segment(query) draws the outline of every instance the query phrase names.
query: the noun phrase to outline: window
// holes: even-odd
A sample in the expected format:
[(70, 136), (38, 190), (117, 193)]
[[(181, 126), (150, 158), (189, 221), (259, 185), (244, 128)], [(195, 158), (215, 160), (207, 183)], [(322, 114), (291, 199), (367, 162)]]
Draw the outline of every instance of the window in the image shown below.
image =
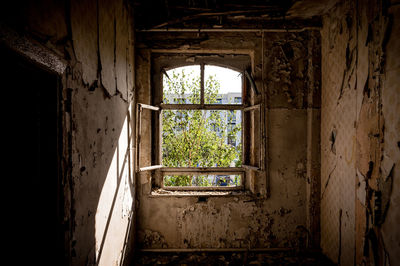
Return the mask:
[[(261, 163), (254, 164), (253, 146), (256, 141), (254, 131), (255, 127), (243, 127), (255, 121), (252, 115), (253, 111), (260, 110), (260, 105), (252, 105), (246, 96), (251, 89), (244, 70), (249, 66), (242, 61), (249, 62), (249, 57), (239, 56), (247, 59), (238, 62), (239, 68), (229, 63), (227, 67), (220, 63), (214, 65), (206, 59), (188, 66), (184, 63), (179, 66), (179, 60), (172, 63), (170, 59), (162, 61), (158, 64), (156, 59), (153, 80), (153, 105), (138, 105), (138, 121), (140, 126), (141, 117), (144, 109), (152, 112), (150, 125), (152, 134), (152, 150), (151, 166), (143, 166), (137, 161), (139, 171), (154, 170), (153, 186), (171, 190), (244, 189), (245, 177), (247, 171), (260, 169)], [(228, 63), (234, 57), (229, 55)]]
[(234, 103), (241, 103), (242, 99), (242, 97), (234, 97)]
[[(164, 168), (163, 183), (164, 187), (174, 187), (178, 186), (191, 187), (213, 187), (217, 186), (240, 187), (242, 183), (242, 133), (241, 124), (236, 122), (236, 117), (242, 117), (241, 101), (236, 101), (232, 107), (230, 100), (235, 95), (242, 95), (242, 73), (226, 68), (207, 65), (199, 65), (174, 68), (168, 71), (163, 75), (162, 92), (163, 99), (161, 121), (162, 127), (161, 140), (162, 152), (162, 164)], [(212, 173), (223, 168), (227, 168), (235, 175), (221, 175)], [(167, 172), (186, 169), (186, 173), (172, 175)], [(205, 168), (210, 173), (206, 174), (202, 171), (192, 172), (193, 168)]]

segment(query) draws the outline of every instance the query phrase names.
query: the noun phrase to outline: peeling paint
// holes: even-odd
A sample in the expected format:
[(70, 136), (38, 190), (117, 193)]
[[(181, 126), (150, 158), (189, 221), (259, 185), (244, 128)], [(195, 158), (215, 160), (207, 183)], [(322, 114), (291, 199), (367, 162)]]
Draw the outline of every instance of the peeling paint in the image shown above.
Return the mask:
[(144, 230), (143, 232), (139, 232), (139, 239), (141, 239), (141, 244), (143, 248), (151, 247), (154, 248), (166, 248), (168, 247), (163, 236), (158, 232), (149, 230)]
[[(306, 187), (313, 179), (318, 180), (318, 164), (307, 161), (308, 149), (315, 149), (317, 158), (319, 153), (316, 135), (307, 136), (307, 123), (308, 115), (313, 115), (305, 108), (313, 108), (315, 113), (319, 112), (320, 96), (319, 81), (319, 32), (305, 32), (297, 33), (267, 33), (263, 35), (252, 33), (205, 33), (163, 32), (153, 33), (147, 32), (138, 34), (138, 72), (136, 85), (139, 89), (138, 96), (143, 103), (151, 103), (151, 85), (153, 74), (149, 72), (152, 68), (163, 69), (165, 65), (158, 66), (156, 59), (172, 58), (169, 53), (151, 56), (148, 49), (161, 49), (179, 54), (179, 62), (184, 64), (198, 59), (191, 53), (202, 52), (216, 54), (222, 50), (220, 57), (229, 59), (229, 54), (242, 53), (249, 54), (252, 60), (252, 75), (260, 95), (254, 94), (254, 101), (268, 105), (268, 125), (264, 130), (269, 137), (266, 147), (269, 158), (262, 158), (268, 162), (268, 171), (248, 175), (245, 184), (246, 191), (228, 193), (222, 192), (177, 192), (164, 191), (152, 186), (153, 175), (145, 173), (139, 176), (139, 180), (143, 185), (138, 199), (140, 203), (138, 213), (139, 220), (138, 231), (150, 230), (160, 232), (163, 236), (169, 248), (185, 249), (191, 248), (272, 248), (306, 246), (311, 243), (310, 233), (320, 229), (315, 226), (309, 230), (306, 215), (308, 210), (317, 211), (317, 206), (311, 204), (318, 195), (311, 187), (308, 197)], [(318, 123), (319, 116), (313, 116), (310, 121)], [(206, 201), (198, 201), (198, 196), (206, 197)], [(265, 198), (269, 186), (271, 186), (270, 194)], [(150, 160), (148, 155), (143, 161)], [(311, 89), (306, 84), (313, 84)], [(256, 152), (261, 147), (255, 147)], [(167, 62), (171, 65), (171, 59)]]
[[(372, 262), (378, 265), (386, 265), (389, 255), (381, 239), (382, 232), (381, 227), (385, 228), (385, 214), (392, 196), (392, 181), (393, 170), (396, 166), (395, 154), (386, 142), (395, 143), (398, 139), (392, 131), (397, 123), (394, 116), (387, 115), (398, 109), (394, 104), (395, 100), (390, 103), (383, 101), (389, 94), (394, 99), (396, 93), (392, 84), (396, 84), (395, 80), (386, 80), (388, 59), (397, 56), (396, 49), (386, 50), (386, 45), (397, 38), (393, 39), (392, 22), (393, 17), (388, 14), (388, 3), (377, 1), (356, 4), (351, 1), (339, 1), (324, 17), (324, 26), (322, 32), (323, 61), (326, 71), (323, 71), (323, 117), (322, 135), (328, 136), (321, 143), (323, 150), (330, 151), (322, 156), (322, 178), (331, 188), (323, 191), (321, 204), (322, 212), (321, 220), (322, 226), (322, 248), (330, 258), (341, 264), (359, 264)], [(342, 233), (342, 239), (329, 237), (340, 224), (333, 219), (332, 214), (338, 211), (355, 208), (350, 213), (350, 222), (355, 224), (355, 229)], [(351, 186), (355, 182), (355, 192), (356, 198), (354, 207), (349, 208), (350, 204), (346, 202), (353, 194)], [(390, 58), (385, 56), (388, 51), (393, 54)], [(397, 235), (397, 230), (392, 227), (392, 232)], [(338, 133), (332, 131), (334, 124)], [(392, 133), (386, 134), (388, 126)], [(335, 174), (330, 170), (334, 164)], [(344, 158), (346, 165), (341, 162)], [(350, 177), (355, 177), (354, 182)]]

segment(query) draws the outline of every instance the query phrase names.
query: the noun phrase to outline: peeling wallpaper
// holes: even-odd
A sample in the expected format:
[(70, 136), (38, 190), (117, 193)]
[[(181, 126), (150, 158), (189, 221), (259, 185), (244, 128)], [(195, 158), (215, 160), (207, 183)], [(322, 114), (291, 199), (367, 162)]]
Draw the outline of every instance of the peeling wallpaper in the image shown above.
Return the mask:
[(391, 71), (400, 70), (392, 58), (397, 56), (398, 48), (393, 47), (399, 42), (395, 36), (398, 35), (398, 6), (390, 6), (389, 1), (372, 1), (357, 4), (352, 1), (341, 1), (323, 17), (322, 42), (322, 81), (321, 168), (321, 245), (323, 252), (336, 262), (345, 265), (358, 265), (363, 263), (379, 265), (391, 265), (398, 260), (399, 248), (398, 227), (392, 227), (389, 233), (386, 223), (392, 224), (394, 217), (398, 217), (398, 205), (396, 201), (400, 190), (392, 184), (399, 177), (394, 166), (399, 164), (399, 149), (395, 148), (399, 135), (399, 118), (390, 114), (399, 111), (398, 86), (392, 78)]

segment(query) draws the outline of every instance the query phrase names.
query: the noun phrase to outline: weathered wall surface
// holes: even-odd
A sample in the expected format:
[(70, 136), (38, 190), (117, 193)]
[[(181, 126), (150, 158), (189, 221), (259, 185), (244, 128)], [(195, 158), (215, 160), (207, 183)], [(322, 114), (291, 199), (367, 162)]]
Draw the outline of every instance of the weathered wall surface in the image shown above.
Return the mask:
[[(140, 33), (137, 37), (138, 48), (136, 82), (138, 102), (151, 103), (150, 82), (151, 49), (181, 53), (194, 52), (211, 53), (247, 53), (253, 56), (253, 73), (256, 84), (261, 94), (256, 100), (264, 105), (266, 127), (263, 131), (266, 138), (265, 172), (254, 176), (250, 189), (254, 193), (206, 197), (206, 201), (199, 201), (198, 196), (159, 195), (151, 195), (151, 174), (142, 172), (138, 176), (138, 248), (247, 248), (306, 247), (308, 239), (312, 246), (308, 233), (310, 221), (307, 213), (318, 213), (317, 207), (307, 194), (315, 191), (315, 187), (310, 190), (309, 184), (319, 180), (319, 132), (313, 132), (310, 126), (314, 123), (319, 125), (319, 45), (319, 34), (309, 32), (279, 33)], [(143, 166), (148, 165), (150, 151), (142, 144), (140, 153)], [(147, 130), (143, 136), (149, 135)]]
[[(63, 70), (57, 71), (61, 78), (62, 94), (63, 158), (62, 157), (65, 213), (64, 223), (68, 265), (114, 265), (122, 262), (131, 246), (126, 245), (130, 236), (133, 217), (134, 187), (131, 150), (132, 140), (132, 123), (129, 107), (134, 86), (133, 24), (131, 10), (125, 1), (88, 0), (84, 1), (59, 1), (41, 0), (5, 5), (1, 7), (2, 34), (6, 31), (16, 33), (15, 43), (33, 42), (65, 64)], [(12, 48), (29, 54), (30, 47), (22, 47), (22, 51), (12, 43), (7, 44)], [(12, 39), (2, 35), (2, 41), (8, 43)], [(31, 58), (39, 58), (47, 55), (38, 53)]]
[(399, 233), (398, 226), (394, 226), (394, 222), (399, 220), (398, 200), (400, 191), (398, 186), (399, 170), (399, 119), (398, 115), (399, 111), (398, 63), (395, 59), (399, 50), (398, 40), (399, 24), (398, 6), (391, 6), (389, 1), (377, 1), (359, 2), (358, 6), (354, 1), (341, 1), (323, 17), (322, 42), (322, 84), (321, 151), (321, 248), (332, 260), (344, 265), (362, 264), (363, 261), (380, 265), (394, 264), (398, 261), (399, 247)]
[(393, 264), (400, 261), (400, 230), (398, 226), (400, 219), (400, 135), (400, 76), (400, 63), (398, 59), (400, 55), (400, 5), (389, 7), (388, 14), (391, 21), (391, 32), (386, 44), (385, 49), (386, 54), (385, 73), (382, 91), (382, 114), (384, 122), (383, 146), (382, 163), (381, 161), (382, 177), (385, 182), (389, 179), (392, 183), (391, 192), (388, 185), (383, 193), (385, 197), (385, 202), (382, 196), (382, 202), (388, 203), (387, 210), (382, 211), (386, 216), (381, 227), (382, 239), (386, 252), (390, 259), (390, 263)]
[[(354, 247), (355, 209), (354, 205), (355, 191), (355, 167), (356, 131), (355, 127), (356, 115), (355, 65), (356, 57), (354, 50), (356, 39), (354, 25), (358, 24), (354, 21), (351, 25), (345, 23), (346, 14), (344, 10), (339, 8), (330, 13), (333, 18), (324, 17), (324, 27), (321, 34), (322, 44), (322, 81), (321, 136), (321, 246), (324, 252), (335, 262), (341, 256), (341, 262), (347, 265), (352, 264), (354, 253)], [(354, 14), (350, 13), (346, 15), (350, 19), (354, 18)], [(346, 49), (348, 58), (346, 62)], [(336, 18), (343, 15), (341, 19)]]

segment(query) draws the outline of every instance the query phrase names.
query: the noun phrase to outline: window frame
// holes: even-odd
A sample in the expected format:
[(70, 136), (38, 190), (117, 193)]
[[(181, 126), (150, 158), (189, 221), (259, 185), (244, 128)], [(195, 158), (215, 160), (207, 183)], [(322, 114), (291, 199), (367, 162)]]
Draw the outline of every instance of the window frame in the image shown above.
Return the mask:
[[(168, 190), (207, 190), (211, 189), (224, 190), (240, 190), (244, 188), (245, 172), (243, 167), (170, 167), (162, 166), (159, 174), (161, 174), (161, 188)], [(193, 186), (164, 186), (164, 176), (169, 175), (180, 175), (241, 175), (241, 181), (239, 186), (211, 186), (207, 187)], [(202, 63), (200, 64), (194, 64), (200, 68), (200, 104), (177, 104), (173, 103), (173, 104), (160, 103), (161, 110), (174, 110), (178, 111), (182, 110), (227, 111), (240, 111), (243, 116), (244, 103), (236, 104), (226, 104), (220, 103), (208, 104), (204, 103), (205, 99), (204, 90), (205, 92), (205, 82), (204, 78), (205, 74), (205, 68), (207, 65), (216, 66), (211, 64)], [(245, 73), (234, 70), (241, 74), (242, 79), (241, 98), (243, 99), (243, 90), (245, 79), (244, 81)], [(160, 145), (162, 145), (162, 135), (160, 135)], [(161, 87), (161, 95), (163, 98), (163, 87)], [(243, 131), (241, 137), (241, 143), (243, 143)], [(182, 66), (178, 66), (167, 70), (175, 69)], [(160, 165), (162, 165), (162, 154), (160, 160)], [(243, 148), (242, 150), (242, 158), (243, 156)], [(165, 75), (162, 75), (162, 80)], [(243, 128), (243, 124), (241, 120), (242, 126)], [(160, 146), (159, 149), (163, 149)], [(229, 69), (228, 67), (224, 67)]]
[[(254, 165), (250, 164), (245, 164), (245, 158), (251, 156), (245, 147), (245, 113), (254, 113), (253, 111), (260, 111), (261, 104), (252, 104), (250, 100), (250, 90), (255, 91), (253, 87), (254, 83), (249, 74), (249, 69), (251, 69), (251, 60), (249, 55), (227, 55), (229, 58), (218, 58), (215, 61), (215, 55), (183, 55), (187, 60), (172, 60), (183, 56), (181, 55), (172, 55), (168, 54), (169, 59), (159, 61), (152, 59), (152, 76), (153, 74), (152, 87), (153, 101), (150, 110), (159, 111), (158, 120), (153, 122), (152, 125), (156, 125), (156, 130), (151, 130), (156, 133), (152, 136), (153, 153), (151, 158), (153, 162), (151, 166), (141, 167), (139, 162), (137, 168), (140, 171), (154, 171), (153, 188), (161, 188), (165, 190), (180, 191), (200, 191), (209, 190), (213, 191), (236, 190), (246, 190), (246, 175), (252, 171), (263, 171), (263, 167), (261, 157), (261, 149), (258, 162)], [(241, 135), (242, 149), (242, 167), (166, 167), (162, 165), (162, 110), (234, 110), (241, 111), (242, 137)], [(163, 83), (162, 79), (167, 70), (190, 65), (200, 65), (201, 100), (200, 104), (167, 104), (163, 103)], [(204, 104), (204, 69), (206, 65), (210, 65), (222, 67), (234, 70), (242, 73), (242, 90), (241, 94), (242, 104)], [(241, 182), (239, 186), (212, 186), (208, 187), (190, 186), (164, 186), (164, 176), (174, 174), (185, 174), (198, 175), (202, 174), (241, 175)], [(200, 56), (201, 60), (196, 60), (192, 63), (188, 63), (187, 58), (193, 56)], [(261, 125), (263, 122), (260, 118), (260, 132), (259, 137), (261, 140)], [(139, 116), (137, 120), (141, 125), (141, 114), (139, 111)], [(243, 57), (247, 57), (247, 62), (243, 64)], [(165, 64), (166, 60), (170, 64)], [(256, 142), (253, 140), (252, 146)], [(239, 56), (240, 59), (234, 58)], [(250, 141), (246, 141), (247, 145)]]

